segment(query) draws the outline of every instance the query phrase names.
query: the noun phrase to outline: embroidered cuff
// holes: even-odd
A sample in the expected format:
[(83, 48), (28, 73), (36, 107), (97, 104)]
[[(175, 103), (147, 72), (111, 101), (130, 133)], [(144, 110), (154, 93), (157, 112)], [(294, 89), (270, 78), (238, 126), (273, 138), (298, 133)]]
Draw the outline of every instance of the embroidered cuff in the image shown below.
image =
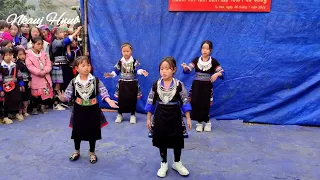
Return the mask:
[(154, 114), (155, 108), (155, 106), (151, 104), (149, 104), (147, 103), (145, 107), (145, 111), (148, 112), (152, 113), (153, 114)]
[(111, 73), (113, 76), (113, 78), (117, 76), (117, 73), (114, 71), (111, 72)]
[(138, 75), (142, 75), (142, 72), (145, 70), (141, 69), (138, 69), (137, 72)]
[(19, 81), (20, 88), (21, 87), (25, 86), (24, 85), (24, 81)]
[(70, 36), (66, 38), (63, 40), (64, 45), (68, 45), (72, 43), (73, 39), (72, 36)]
[(189, 68), (185, 71), (184, 69), (183, 72), (185, 74), (190, 74), (191, 72), (190, 68), (188, 67)]
[(65, 102), (69, 102), (70, 100), (70, 98), (66, 95), (64, 95), (64, 100)]
[(182, 113), (190, 112), (192, 109), (190, 103), (188, 103), (184, 105), (181, 107), (181, 110), (184, 112)]
[(72, 93), (74, 92), (70, 91), (71, 90), (67, 88), (65, 91), (64, 96), (64, 100), (66, 101), (70, 101), (71, 97), (72, 97)]
[(111, 97), (109, 95), (105, 95), (102, 97), (102, 101), (106, 102), (106, 100), (104, 99), (109, 98)]
[(70, 35), (68, 37), (72, 43), (73, 40), (73, 37)]
[(67, 57), (68, 59), (72, 59), (72, 54), (68, 54), (67, 52)]

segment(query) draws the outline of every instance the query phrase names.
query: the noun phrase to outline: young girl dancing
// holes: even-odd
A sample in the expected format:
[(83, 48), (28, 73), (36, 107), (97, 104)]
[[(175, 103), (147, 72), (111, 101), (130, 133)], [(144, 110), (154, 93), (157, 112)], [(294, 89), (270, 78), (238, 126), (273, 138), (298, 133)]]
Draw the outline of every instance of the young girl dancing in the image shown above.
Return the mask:
[(119, 108), (117, 117), (115, 121), (117, 123), (121, 123), (123, 119), (122, 113), (131, 113), (130, 121), (131, 125), (136, 123), (136, 119), (135, 115), (137, 99), (141, 98), (142, 95), (138, 81), (136, 78), (136, 74), (141, 75), (148, 76), (148, 71), (141, 69), (137, 69), (140, 64), (137, 60), (132, 57), (132, 46), (128, 43), (124, 43), (121, 47), (123, 57), (119, 60), (115, 66), (115, 70), (110, 73), (106, 73), (103, 75), (107, 78), (111, 78), (115, 77), (120, 74), (120, 78), (116, 89), (115, 96), (119, 102)]
[[(189, 112), (191, 107), (188, 101), (188, 97), (187, 92), (182, 82), (174, 78), (173, 75), (176, 71), (175, 61), (173, 57), (166, 57), (160, 62), (159, 69), (161, 78), (153, 84), (152, 88), (149, 94), (147, 103), (145, 109), (148, 112), (147, 117), (147, 127), (153, 130), (153, 146), (158, 147), (160, 151), (161, 160), (161, 166), (157, 173), (158, 177), (165, 177), (168, 169), (167, 156), (167, 149), (170, 148), (174, 150), (174, 161), (172, 168), (179, 172), (179, 175), (186, 176), (190, 173), (182, 164), (180, 160), (181, 152), (182, 148), (184, 148), (184, 141), (182, 119), (182, 110), (186, 117), (189, 130), (192, 126)], [(151, 117), (154, 114), (153, 118), (154, 122), (153, 128)]]
[[(212, 42), (207, 40), (201, 44), (201, 51), (202, 55), (201, 57), (197, 57), (188, 65), (185, 63), (181, 64), (184, 70), (184, 73), (190, 73), (194, 68), (196, 72), (196, 76), (193, 82), (189, 93), (189, 97), (191, 102), (192, 110), (191, 115), (191, 119), (199, 121), (196, 125), (196, 132), (202, 132), (203, 130), (207, 132), (211, 131), (211, 123), (209, 120), (209, 111), (213, 101), (213, 87), (212, 83), (215, 82), (218, 77), (223, 78), (223, 70), (220, 65), (218, 61), (210, 56), (212, 49)], [(203, 129), (203, 122), (205, 122), (205, 126)]]
[(71, 161), (76, 161), (80, 156), (80, 145), (81, 141), (89, 141), (90, 149), (90, 163), (96, 163), (98, 159), (95, 153), (95, 148), (96, 140), (101, 139), (101, 128), (107, 125), (108, 123), (99, 106), (97, 96), (100, 95), (104, 101), (106, 101), (110, 106), (114, 108), (119, 108), (116, 104), (117, 102), (110, 99), (109, 96), (108, 91), (101, 81), (95, 77), (91, 73), (91, 66), (90, 61), (87, 56), (79, 56), (76, 60), (74, 65), (79, 74), (70, 82), (64, 94), (58, 91), (59, 99), (63, 102), (69, 101), (71, 98), (75, 99), (75, 104), (74, 104), (69, 126), (72, 127), (72, 134), (71, 139), (74, 139), (75, 151), (70, 158)]

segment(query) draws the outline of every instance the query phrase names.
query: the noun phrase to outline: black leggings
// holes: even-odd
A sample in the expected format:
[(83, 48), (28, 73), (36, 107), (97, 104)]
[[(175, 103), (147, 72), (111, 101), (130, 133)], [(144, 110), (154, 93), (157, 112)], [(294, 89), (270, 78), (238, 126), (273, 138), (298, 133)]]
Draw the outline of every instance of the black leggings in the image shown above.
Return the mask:
[(15, 115), (20, 111), (8, 111), (4, 109), (3, 117), (8, 117), (9, 114)]
[(37, 109), (39, 105), (50, 105), (50, 102), (53, 100), (50, 99), (46, 99), (44, 100), (43, 101), (41, 97), (33, 97), (33, 99), (32, 108)]
[[(135, 111), (134, 111), (130, 113), (132, 114), (130, 115), (135, 115)], [(118, 111), (118, 114), (123, 115), (121, 114), (123, 113)]]
[(0, 118), (3, 118), (4, 110), (4, 102), (2, 101), (0, 101)]
[[(163, 163), (166, 163), (167, 161), (167, 148), (159, 148), (161, 158)], [(174, 148), (174, 160), (175, 162), (179, 162), (181, 157), (181, 150), (183, 149), (179, 148)]]
[(198, 121), (199, 124), (202, 124), (202, 122), (209, 123), (209, 120), (205, 120), (203, 121)]
[(9, 114), (15, 115), (20, 111), (10, 111), (6, 110), (9, 108), (4, 104), (4, 101), (0, 101), (0, 118), (4, 117), (8, 117)]
[[(95, 152), (95, 148), (96, 140), (91, 140), (90, 142), (89, 140), (90, 152)], [(80, 150), (80, 148), (81, 140), (75, 139), (74, 140), (75, 150)]]

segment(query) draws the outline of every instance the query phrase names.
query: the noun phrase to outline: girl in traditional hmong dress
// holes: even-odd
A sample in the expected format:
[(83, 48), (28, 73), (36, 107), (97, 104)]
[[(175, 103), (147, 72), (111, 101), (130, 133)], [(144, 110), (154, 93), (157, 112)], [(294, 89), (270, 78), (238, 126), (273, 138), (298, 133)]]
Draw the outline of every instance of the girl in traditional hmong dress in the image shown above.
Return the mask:
[[(183, 124), (183, 119), (182, 112), (184, 113), (187, 119), (187, 123), (190, 130), (192, 126), (189, 111), (192, 109), (188, 101), (188, 97), (187, 92), (182, 82), (174, 78), (173, 75), (176, 70), (175, 60), (171, 57), (166, 57), (160, 63), (159, 67), (161, 78), (153, 84), (152, 88), (149, 94), (147, 103), (145, 109), (148, 113), (147, 118), (147, 124), (148, 128), (153, 130), (153, 146), (158, 147), (160, 152), (160, 155), (162, 159), (161, 166), (157, 173), (158, 177), (165, 177), (168, 169), (167, 156), (167, 149), (169, 148), (174, 150), (174, 161), (172, 168), (179, 172), (179, 175), (186, 176), (190, 173), (182, 164), (180, 160), (181, 155), (181, 151), (184, 147)], [(151, 119), (153, 113), (153, 124)]]
[(20, 70), (21, 71), (24, 83), (24, 87), (25, 91), (21, 94), (22, 96), (23, 106), (21, 110), (19, 111), (26, 117), (30, 116), (29, 115), (27, 111), (28, 110), (28, 106), (30, 102), (32, 97), (31, 94), (31, 90), (30, 85), (31, 87), (30, 81), (31, 83), (31, 78), (30, 73), (26, 65), (26, 53), (24, 49), (22, 48), (17, 48), (16, 47), (15, 52), (17, 59), (16, 63)]
[(23, 78), (18, 66), (12, 61), (13, 59), (13, 53), (11, 48), (5, 47), (0, 50), (3, 60), (0, 65), (0, 93), (3, 98), (4, 96), (4, 114), (3, 123), (6, 124), (11, 124), (13, 121), (7, 116), (11, 113), (12, 114), (16, 114), (16, 118), (20, 121), (24, 120), (24, 119), (23, 115), (19, 113), (22, 103), (21, 92), (24, 92), (24, 85)]
[(141, 75), (148, 76), (148, 71), (141, 69), (137, 69), (140, 64), (137, 60), (132, 57), (132, 46), (128, 43), (124, 43), (121, 47), (123, 57), (119, 60), (115, 66), (115, 70), (110, 73), (106, 73), (103, 75), (107, 78), (111, 78), (115, 77), (120, 74), (120, 78), (116, 89), (115, 96), (118, 100), (119, 104), (118, 114), (115, 123), (121, 123), (123, 119), (122, 113), (131, 113), (130, 120), (131, 125), (136, 123), (136, 119), (135, 115), (137, 99), (141, 98), (142, 95), (138, 81), (136, 78), (136, 74)]
[[(50, 53), (52, 57), (53, 61), (53, 66), (51, 74), (52, 80), (54, 87), (55, 92), (62, 90), (63, 90), (67, 87), (69, 83), (74, 77), (73, 70), (69, 61), (66, 56), (67, 46), (71, 44), (73, 40), (77, 35), (80, 31), (82, 27), (81, 26), (71, 35), (67, 36), (67, 29), (62, 27), (56, 29), (54, 39), (51, 44), (50, 47)], [(56, 110), (64, 110), (66, 109), (62, 106), (66, 106), (63, 104), (59, 104), (58, 99), (59, 98), (55, 98), (54, 101), (53, 109)]]
[[(213, 100), (213, 87), (212, 83), (215, 82), (218, 77), (223, 78), (223, 70), (220, 65), (218, 61), (210, 56), (212, 49), (212, 42), (208, 41), (204, 41), (201, 46), (201, 51), (202, 55), (201, 57), (197, 57), (187, 66), (184, 62), (182, 65), (185, 73), (189, 73), (194, 70), (196, 71), (196, 76), (192, 84), (191, 88), (189, 92), (189, 99), (191, 102), (192, 109), (191, 114), (191, 120), (197, 120), (196, 129), (197, 132), (207, 131), (211, 131), (211, 123), (209, 120), (209, 109), (212, 104)], [(203, 122), (205, 123), (205, 127), (203, 129)]]
[(63, 102), (68, 101), (73, 98), (75, 100), (69, 126), (72, 127), (72, 134), (71, 139), (74, 139), (75, 151), (69, 159), (72, 161), (76, 161), (80, 156), (80, 145), (81, 141), (89, 141), (90, 149), (90, 163), (96, 163), (98, 159), (95, 153), (95, 148), (96, 140), (101, 140), (101, 128), (107, 125), (108, 123), (98, 104), (97, 96), (100, 95), (104, 101), (106, 101), (110, 106), (114, 108), (118, 108), (115, 101), (111, 100), (109, 97), (108, 91), (101, 81), (90, 73), (91, 71), (91, 66), (90, 61), (87, 56), (81, 56), (77, 58), (74, 65), (79, 74), (70, 82), (64, 94), (58, 91), (59, 95), (59, 99)]

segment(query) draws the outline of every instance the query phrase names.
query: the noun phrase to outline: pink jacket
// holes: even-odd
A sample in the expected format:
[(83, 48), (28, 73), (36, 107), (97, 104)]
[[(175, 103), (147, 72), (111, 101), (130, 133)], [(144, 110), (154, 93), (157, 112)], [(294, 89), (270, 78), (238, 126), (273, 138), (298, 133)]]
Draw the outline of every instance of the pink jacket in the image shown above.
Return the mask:
[(50, 84), (50, 86), (52, 86), (52, 82), (50, 74), (52, 67), (51, 61), (50, 60), (45, 52), (43, 51), (40, 52), (40, 59), (42, 62), (44, 66), (44, 68), (42, 72), (40, 66), (38, 59), (33, 52), (32, 49), (28, 49), (30, 50), (26, 51), (26, 65), (29, 71), (30, 71), (31, 81), (31, 89), (36, 89), (45, 88), (46, 86), (46, 84), (47, 80)]
[(5, 40), (12, 41), (13, 41), (13, 38), (9, 32), (0, 32), (0, 43)]

